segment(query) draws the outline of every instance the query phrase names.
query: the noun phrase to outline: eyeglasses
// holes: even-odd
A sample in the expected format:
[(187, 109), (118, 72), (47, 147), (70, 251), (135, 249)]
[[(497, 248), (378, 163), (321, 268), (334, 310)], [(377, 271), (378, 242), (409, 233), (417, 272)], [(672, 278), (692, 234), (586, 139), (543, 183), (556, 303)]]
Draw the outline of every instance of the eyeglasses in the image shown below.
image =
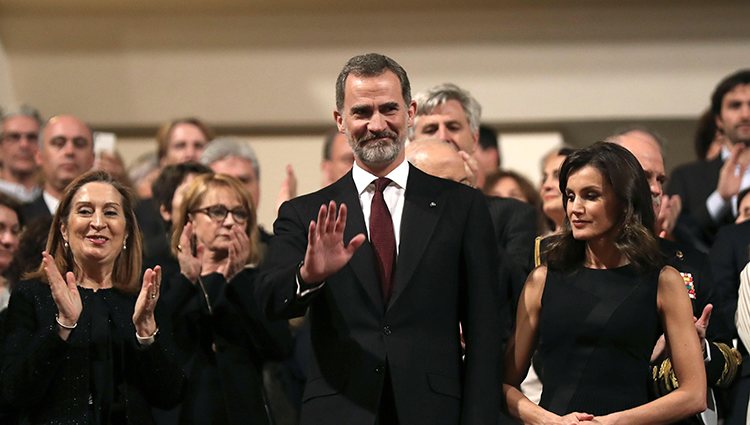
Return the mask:
[(190, 213), (203, 213), (209, 216), (213, 220), (219, 222), (223, 222), (229, 213), (231, 213), (235, 221), (240, 224), (246, 223), (250, 215), (248, 211), (242, 207), (238, 207), (230, 210), (225, 206), (221, 204), (219, 204), (193, 210)]
[(34, 143), (38, 142), (38, 133), (32, 132), (25, 133), (19, 132), (10, 132), (2, 134), (2, 139), (15, 143), (20, 142), (24, 137), (30, 142)]

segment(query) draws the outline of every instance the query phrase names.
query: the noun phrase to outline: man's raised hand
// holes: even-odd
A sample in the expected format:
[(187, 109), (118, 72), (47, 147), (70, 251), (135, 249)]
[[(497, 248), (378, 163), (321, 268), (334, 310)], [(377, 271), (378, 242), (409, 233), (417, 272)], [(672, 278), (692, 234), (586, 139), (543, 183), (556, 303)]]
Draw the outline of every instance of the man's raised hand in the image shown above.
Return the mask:
[(351, 258), (356, 250), (364, 243), (366, 236), (361, 233), (354, 236), (346, 246), (343, 239), (347, 216), (347, 206), (342, 203), (337, 210), (335, 201), (331, 201), (328, 205), (321, 205), (317, 220), (310, 222), (308, 234), (308, 243), (303, 264), (300, 270), (300, 277), (307, 283), (317, 283), (322, 282), (342, 268)]

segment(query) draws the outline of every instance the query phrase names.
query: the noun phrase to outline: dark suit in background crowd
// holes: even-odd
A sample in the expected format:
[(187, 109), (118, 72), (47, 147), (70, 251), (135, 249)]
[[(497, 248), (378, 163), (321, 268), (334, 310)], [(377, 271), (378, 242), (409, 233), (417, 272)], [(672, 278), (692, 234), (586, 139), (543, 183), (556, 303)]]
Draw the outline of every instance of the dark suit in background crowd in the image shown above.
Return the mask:
[(726, 402), (729, 408), (726, 425), (745, 424), (748, 401), (750, 397), (750, 359), (747, 348), (740, 342), (735, 324), (735, 315), (737, 310), (738, 292), (740, 281), (740, 273), (750, 259), (750, 221), (723, 227), (719, 231), (709, 256), (717, 293), (717, 303), (720, 307), (720, 315), (711, 320), (721, 320), (724, 327), (729, 330), (730, 337), (736, 339), (738, 348), (742, 355), (743, 362), (740, 373), (734, 384), (726, 393)]

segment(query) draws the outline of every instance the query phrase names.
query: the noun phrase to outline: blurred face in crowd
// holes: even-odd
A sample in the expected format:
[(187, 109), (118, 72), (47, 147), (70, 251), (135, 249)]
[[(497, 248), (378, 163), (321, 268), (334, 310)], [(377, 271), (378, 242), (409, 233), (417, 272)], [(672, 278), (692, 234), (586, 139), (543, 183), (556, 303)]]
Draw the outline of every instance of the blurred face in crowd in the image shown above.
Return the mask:
[(336, 181), (345, 175), (352, 167), (354, 160), (354, 154), (348, 142), (345, 134), (337, 133), (334, 137), (331, 145), (330, 154), (330, 159), (324, 159), (321, 164), (321, 168), (324, 175), (324, 186)]
[(750, 146), (750, 85), (738, 85), (723, 96), (720, 115), (716, 117), (717, 127), (720, 129), (731, 144), (743, 143)]
[(179, 123), (172, 128), (169, 139), (165, 156), (162, 160), (162, 165), (166, 165), (182, 163), (190, 161), (198, 161), (208, 142), (205, 135), (198, 126), (188, 123)]
[(465, 111), (458, 100), (448, 100), (431, 111), (431, 114), (418, 116), (416, 120), (414, 135), (415, 140), (424, 137), (435, 137), (451, 143), (461, 150), (471, 155), (477, 149), (478, 141), (478, 133), (472, 133)]
[(406, 139), (408, 126), (412, 125), (416, 106), (413, 101), (408, 106), (403, 97), (400, 82), (396, 74), (390, 71), (386, 71), (379, 75), (368, 77), (350, 74), (345, 80), (344, 103), (341, 111), (333, 111), (340, 132), (345, 133), (358, 163), (366, 169), (380, 168), (397, 162), (404, 157), (403, 147)]
[(497, 149), (493, 148), (484, 148), (478, 147), (475, 151), (473, 156), (477, 161), (480, 171), (486, 175), (491, 173), (499, 169), (500, 163), (499, 153)]
[(171, 211), (168, 211), (164, 206), (160, 206), (160, 213), (164, 221), (169, 223), (175, 221), (173, 215), (179, 211), (186, 192), (188, 188), (197, 175), (194, 173), (189, 173), (184, 178), (180, 185), (176, 188), (172, 198)]
[(750, 219), (750, 197), (746, 194), (740, 202), (738, 210), (738, 215), (736, 219), (735, 223), (739, 224)]
[(73, 116), (63, 115), (51, 118), (43, 132), (43, 145), (37, 153), (37, 162), (44, 174), (46, 190), (60, 192), (76, 177), (91, 169), (94, 162), (94, 154), (91, 130), (82, 122)]
[(134, 188), (139, 199), (149, 199), (153, 197), (152, 189), (152, 185), (159, 175), (161, 169), (157, 168), (149, 172), (138, 181), (134, 183)]
[(556, 228), (559, 228), (563, 220), (565, 212), (563, 210), (562, 195), (559, 189), (559, 176), (560, 168), (566, 157), (553, 153), (544, 159), (542, 171), (542, 184), (540, 189), (540, 193), (542, 200), (542, 208), (545, 216), (555, 223)]
[(241, 201), (240, 196), (229, 187), (221, 185), (216, 185), (206, 192), (198, 207), (192, 210), (190, 214), (197, 243), (209, 250), (223, 252), (228, 251), (232, 240), (237, 237), (234, 232), (246, 232), (249, 213)]
[(667, 177), (666, 175), (663, 158), (659, 144), (652, 136), (645, 132), (637, 130), (633, 130), (617, 137), (617, 142), (633, 154), (639, 162), (645, 173), (648, 181), (654, 207), (655, 213), (658, 217), (660, 203)]
[(38, 151), (39, 124), (36, 120), (30, 117), (21, 115), (16, 115), (5, 119), (2, 124), (2, 143), (0, 143), (0, 155), (2, 155), (4, 167), (8, 168), (11, 174), (29, 174), (34, 172), (37, 168), (35, 157)]
[(5, 271), (12, 261), (13, 257), (18, 249), (21, 231), (17, 214), (14, 210), (4, 205), (0, 205), (0, 273)]
[(495, 185), (492, 189), (490, 195), (506, 198), (511, 198), (528, 203), (529, 201), (526, 197), (517, 181), (511, 177), (502, 177)]
[(210, 164), (210, 167), (215, 173), (228, 175), (237, 178), (246, 188), (250, 193), (253, 206), (256, 210), (259, 202), (260, 190), (259, 180), (256, 174), (255, 170), (251, 161), (247, 159), (234, 156), (228, 156)]

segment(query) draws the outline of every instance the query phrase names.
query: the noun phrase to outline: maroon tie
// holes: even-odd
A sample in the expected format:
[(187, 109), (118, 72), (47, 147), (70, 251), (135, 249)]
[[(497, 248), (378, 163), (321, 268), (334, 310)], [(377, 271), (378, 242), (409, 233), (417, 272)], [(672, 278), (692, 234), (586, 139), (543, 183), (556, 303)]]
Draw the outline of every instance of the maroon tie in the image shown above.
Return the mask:
[(395, 237), (392, 218), (384, 199), (383, 194), (384, 189), (391, 183), (390, 179), (382, 177), (375, 180), (375, 190), (371, 204), (370, 221), (370, 238), (376, 254), (378, 265), (378, 270), (382, 288), (384, 300), (387, 304), (390, 298), (392, 289), (394, 263), (396, 258), (396, 248)]

